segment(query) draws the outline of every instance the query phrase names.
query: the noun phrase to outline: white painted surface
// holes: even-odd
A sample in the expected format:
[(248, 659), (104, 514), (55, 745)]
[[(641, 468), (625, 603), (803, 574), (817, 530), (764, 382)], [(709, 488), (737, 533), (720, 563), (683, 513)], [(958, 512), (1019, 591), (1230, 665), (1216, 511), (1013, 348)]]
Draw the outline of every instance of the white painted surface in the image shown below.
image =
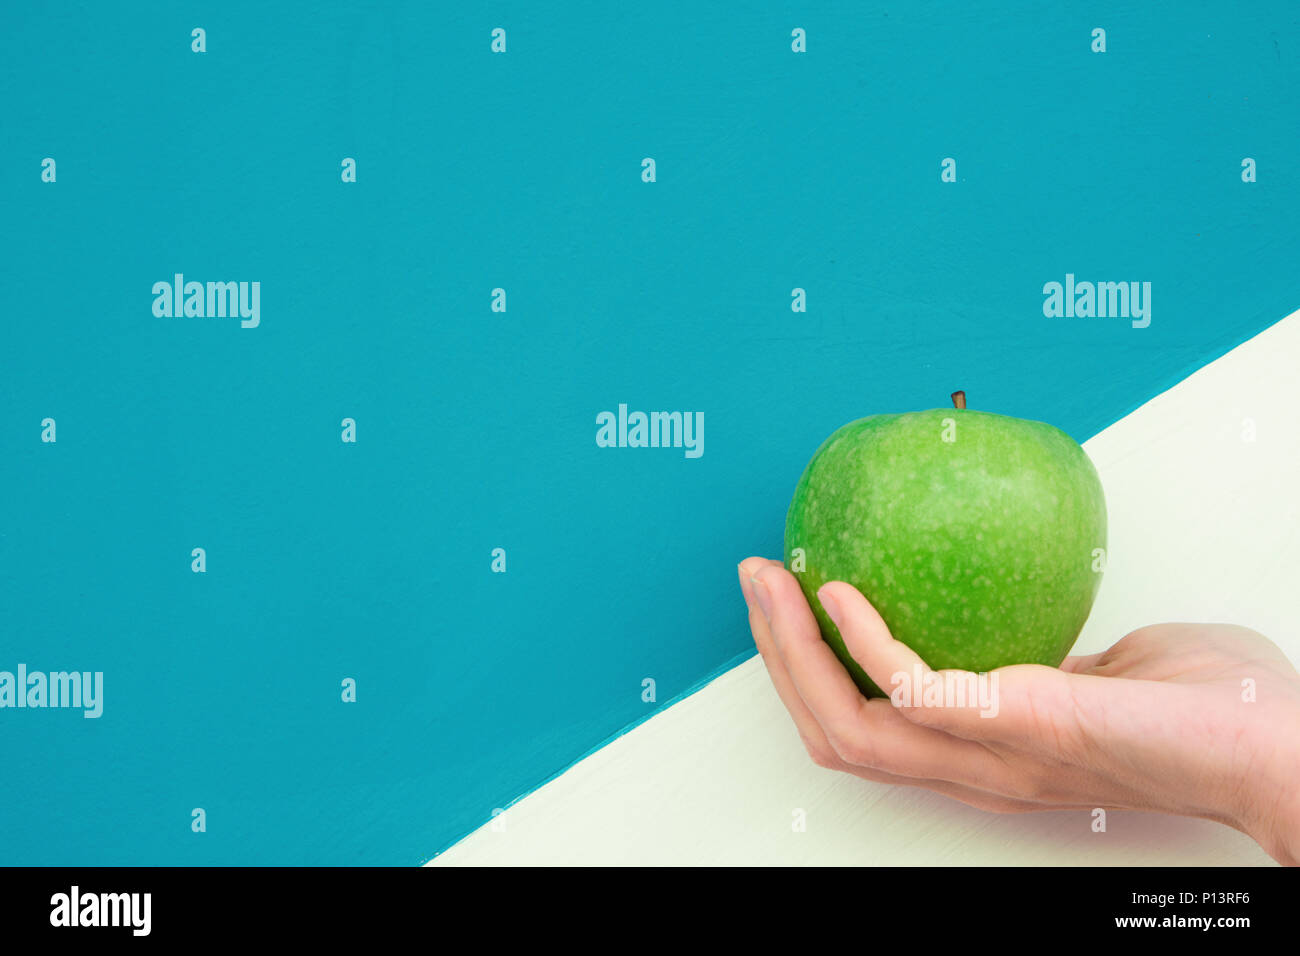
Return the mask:
[[(757, 656), (602, 749), (503, 813), (495, 829), (485, 825), (428, 865), (555, 864), (965, 864), (1225, 865), (1272, 863), (1250, 839), (1230, 828), (1200, 820), (1113, 811), (1105, 834), (1092, 833), (1086, 812), (991, 815), (926, 791), (871, 783), (812, 765)], [(1084, 445), (1100, 471), (1108, 499), (1110, 539), (1109, 567), (1093, 613), (1073, 653), (1099, 652), (1138, 626), (1163, 621), (1228, 621), (1254, 627), (1281, 644), (1294, 662), (1300, 662), (1300, 430), (1297, 426), (1296, 372), (1300, 365), (1299, 311), (1146, 404)], [(795, 810), (806, 812), (807, 832), (792, 831)], [(1256, 439), (1246, 441), (1251, 419)], [(745, 613), (737, 590), (737, 616)]]

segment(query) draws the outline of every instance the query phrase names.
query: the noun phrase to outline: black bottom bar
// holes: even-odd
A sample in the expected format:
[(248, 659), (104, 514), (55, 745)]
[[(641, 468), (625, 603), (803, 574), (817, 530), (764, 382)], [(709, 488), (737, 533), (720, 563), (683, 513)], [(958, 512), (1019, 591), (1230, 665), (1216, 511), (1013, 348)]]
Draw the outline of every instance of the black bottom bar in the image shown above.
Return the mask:
[(956, 939), (999, 944), (1031, 931), (1050, 939), (1122, 938), (1183, 940), (1192, 935), (1229, 944), (1258, 932), (1291, 934), (1295, 880), (1287, 869), (1270, 867), (1241, 869), (904, 868), (698, 871), (681, 869), (557, 870), (478, 869), (168, 868), (0, 868), (0, 928), (7, 943), (36, 936), (49, 943), (61, 935), (91, 944), (110, 938), (237, 943), (291, 935), (295, 942), (343, 943), (382, 940), (399, 933), (433, 943), (467, 933), (498, 945), (514, 933), (527, 946), (547, 937), (591, 934), (621, 927), (634, 938), (645, 932), (665, 946), (682, 937), (676, 930), (702, 925), (732, 939), (792, 932), (808, 946), (824, 932), (848, 933), (862, 941), (949, 945)]

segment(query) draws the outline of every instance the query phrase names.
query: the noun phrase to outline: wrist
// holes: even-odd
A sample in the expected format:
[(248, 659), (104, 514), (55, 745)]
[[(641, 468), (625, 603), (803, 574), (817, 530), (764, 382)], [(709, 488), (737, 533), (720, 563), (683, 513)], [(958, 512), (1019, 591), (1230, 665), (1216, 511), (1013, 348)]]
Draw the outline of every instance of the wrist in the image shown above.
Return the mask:
[[(1279, 812), (1271, 826), (1266, 826), (1263, 830), (1263, 840), (1257, 839), (1261, 846), (1280, 863), (1286, 866), (1300, 866), (1300, 803), (1293, 789), (1279, 808)], [(1293, 788), (1300, 779), (1300, 761), (1293, 761), (1290, 767), (1289, 779)]]
[[(1271, 856), (1285, 866), (1300, 866), (1300, 744), (1289, 728), (1274, 750), (1259, 763), (1246, 790), (1248, 797), (1244, 811), (1236, 816), (1236, 826), (1249, 835)], [(1300, 727), (1300, 714), (1293, 714), (1293, 726)]]

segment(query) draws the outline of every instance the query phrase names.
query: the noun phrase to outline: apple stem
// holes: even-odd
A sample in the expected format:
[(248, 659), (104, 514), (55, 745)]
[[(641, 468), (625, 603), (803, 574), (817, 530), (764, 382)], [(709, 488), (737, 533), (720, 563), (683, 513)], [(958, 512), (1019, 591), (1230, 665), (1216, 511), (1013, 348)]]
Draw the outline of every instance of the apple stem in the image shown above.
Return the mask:
[(952, 401), (955, 408), (961, 410), (966, 408), (966, 397), (964, 391), (959, 390), (952, 393), (951, 396)]

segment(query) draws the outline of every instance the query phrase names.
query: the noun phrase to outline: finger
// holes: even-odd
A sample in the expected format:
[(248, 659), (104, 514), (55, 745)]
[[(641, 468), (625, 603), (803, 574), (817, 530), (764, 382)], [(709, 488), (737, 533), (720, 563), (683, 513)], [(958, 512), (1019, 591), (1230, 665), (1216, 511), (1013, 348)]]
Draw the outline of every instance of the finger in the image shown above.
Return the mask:
[(751, 615), (751, 629), (753, 613), (758, 613), (765, 623), (766, 618), (754, 595), (753, 588), (753, 577), (761, 569), (768, 566), (784, 567), (781, 562), (756, 556), (747, 558), (738, 565), (738, 574), (743, 596)]
[(896, 709), (913, 722), (965, 736), (972, 736), (965, 725), (971, 713), (965, 708), (925, 707), (921, 690), (942, 679), (943, 672), (934, 672), (918, 654), (905, 644), (895, 639), (874, 606), (852, 585), (837, 581), (824, 584), (817, 595), (828, 615), (836, 625), (848, 651), (879, 687), (891, 693), (907, 681), (911, 693), (896, 695), (899, 702)]
[(753, 583), (756, 599), (767, 606), (769, 629), (779, 657), (800, 697), (821, 727), (830, 745), (845, 763), (909, 777), (935, 778), (1004, 794), (1015, 794), (1019, 787), (1007, 762), (980, 745), (910, 721), (886, 700), (864, 698), (841, 663), (821, 637), (817, 624), (794, 576), (782, 569), (761, 567)]
[(866, 780), (889, 785), (914, 787), (933, 791), (985, 811), (1002, 813), (1023, 812), (1045, 809), (1043, 805), (945, 780), (911, 777), (863, 766), (856, 766), (845, 763), (830, 745), (816, 719), (804, 703), (788, 674), (773, 644), (768, 622), (760, 606), (753, 600), (750, 581), (752, 574), (769, 565), (782, 566), (780, 562), (752, 556), (738, 566), (742, 589), (750, 609), (749, 619), (752, 635), (779, 698), (793, 719), (805, 748), (814, 763), (826, 769), (847, 772)]
[(1060, 665), (1060, 670), (1072, 673), (1085, 673), (1091, 670), (1103, 657), (1105, 652), (1088, 655), (1075, 655), (1067, 656)]
[[(883, 700), (868, 701), (861, 733), (856, 742), (838, 742), (838, 751), (803, 700), (784, 665), (779, 651), (768, 651), (775, 643), (765, 611), (753, 600), (750, 620), (752, 629), (778, 693), (795, 720), (806, 749), (817, 765), (850, 773), (877, 782), (925, 787), (986, 811), (1015, 812), (1072, 805), (1070, 801), (1047, 793), (1019, 768), (979, 745), (913, 724)], [(744, 562), (741, 571), (768, 566), (783, 567), (779, 562), (758, 559)], [(752, 596), (753, 582), (748, 583), (747, 593)], [(824, 642), (815, 639), (815, 645), (825, 648)], [(800, 604), (807, 607), (799, 591)]]
[(849, 675), (822, 639), (816, 621), (796, 579), (786, 570), (768, 567), (759, 569), (751, 583), (756, 598), (766, 615), (775, 648), (798, 693), (832, 742), (849, 738), (861, 717), (866, 702)]
[[(1042, 774), (1054, 763), (1082, 750), (1080, 701), (1101, 701), (1114, 690), (1112, 679), (1032, 664), (1012, 665), (981, 674), (953, 669), (933, 671), (914, 651), (892, 637), (879, 614), (855, 588), (841, 581), (825, 584), (818, 597), (839, 628), (848, 650), (881, 688), (895, 687), (896, 678), (910, 684), (911, 700), (897, 709), (912, 722), (970, 741), (991, 745), (1017, 755), (1021, 778), (1028, 774), (1040, 778), (1032, 792), (1042, 793)], [(944, 706), (927, 706), (927, 690), (933, 688)], [(1012, 788), (994, 787), (1011, 795), (1023, 795), (1012, 777)], [(1024, 756), (1035, 753), (1036, 768)], [(1084, 709), (1101, 713), (1095, 705)]]
[[(743, 589), (750, 607), (750, 621), (751, 631), (778, 696), (792, 717), (807, 752), (815, 764), (825, 768), (849, 772), (864, 779), (886, 784), (915, 786), (935, 791), (972, 806), (993, 812), (1015, 812), (1041, 808), (1038, 804), (944, 780), (913, 777), (846, 763), (831, 746), (817, 721), (800, 696), (773, 645), (770, 629), (762, 610), (752, 598), (750, 574), (770, 565), (781, 566), (779, 562), (751, 557), (740, 564), (739, 569)], [(905, 733), (917, 729), (905, 725)]]
[(751, 556), (739, 563), (738, 568), (741, 587), (747, 603), (752, 603), (752, 594), (750, 588), (750, 580), (758, 571), (767, 566), (783, 567), (783, 561), (757, 556)]
[(843, 765), (829, 743), (816, 719), (808, 709), (793, 684), (773, 644), (767, 619), (758, 603), (752, 597), (750, 579), (755, 572), (774, 563), (765, 558), (748, 558), (738, 566), (742, 588), (749, 606), (749, 623), (756, 646), (779, 698), (790, 714), (806, 750), (817, 765), (833, 769), (843, 769)]

